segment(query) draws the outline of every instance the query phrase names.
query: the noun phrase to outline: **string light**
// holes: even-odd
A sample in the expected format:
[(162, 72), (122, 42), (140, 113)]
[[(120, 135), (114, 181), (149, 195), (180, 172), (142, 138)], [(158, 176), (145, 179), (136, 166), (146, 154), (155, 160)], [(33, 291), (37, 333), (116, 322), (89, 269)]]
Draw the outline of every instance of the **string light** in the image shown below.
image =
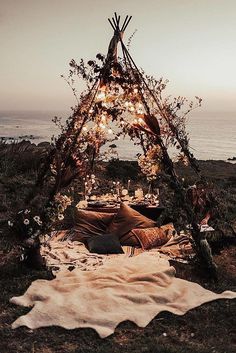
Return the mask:
[(103, 129), (105, 129), (106, 128), (104, 124), (102, 123), (100, 123), (99, 126), (100, 127)]
[(104, 100), (106, 96), (105, 93), (106, 92), (100, 91), (99, 91), (97, 95), (97, 99), (100, 100)]

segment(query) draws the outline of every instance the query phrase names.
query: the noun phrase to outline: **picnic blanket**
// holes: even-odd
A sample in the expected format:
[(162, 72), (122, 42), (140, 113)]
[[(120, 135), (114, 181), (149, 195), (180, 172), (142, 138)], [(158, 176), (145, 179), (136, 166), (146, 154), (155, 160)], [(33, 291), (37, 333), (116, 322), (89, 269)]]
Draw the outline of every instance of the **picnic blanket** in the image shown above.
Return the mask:
[(90, 253), (89, 251), (83, 243), (76, 241), (72, 241), (68, 240), (58, 241), (55, 239), (49, 241), (41, 246), (40, 252), (44, 259), (47, 267), (52, 269), (52, 271), (54, 274), (60, 271), (67, 270), (65, 269), (79, 268), (83, 271), (89, 271), (96, 270), (100, 266), (104, 265), (105, 262), (115, 258), (124, 257), (130, 257), (135, 256), (142, 252), (142, 248), (136, 248), (129, 246), (123, 246), (122, 248), (125, 254), (113, 254), (103, 255), (95, 253)]
[[(83, 243), (76, 241), (69, 241), (67, 235), (67, 231), (59, 231), (52, 235), (46, 242), (42, 243), (40, 251), (48, 267), (52, 268), (53, 273), (66, 269), (79, 268), (86, 271), (95, 270), (106, 262), (111, 260), (112, 258), (127, 257), (132, 257), (138, 255), (143, 252), (142, 248), (138, 248), (130, 246), (121, 246), (125, 254), (115, 254), (101, 255), (89, 252), (89, 251)], [(149, 250), (149, 251), (162, 253), (165, 258), (172, 259), (185, 260), (194, 255), (193, 252), (189, 237), (184, 234), (181, 234), (170, 237), (172, 238), (163, 246)]]
[(20, 317), (11, 325), (14, 329), (21, 326), (26, 326), (32, 329), (54, 325), (69, 329), (89, 327), (97, 331), (100, 337), (106, 337), (112, 334), (118, 324), (126, 320), (132, 321), (140, 327), (145, 327), (160, 311), (167, 311), (181, 316), (189, 310), (209, 301), (226, 298), (231, 299), (236, 298), (236, 292), (226, 291), (221, 294), (216, 294), (195, 283), (189, 282), (175, 277), (175, 269), (169, 265), (168, 261), (160, 256), (157, 252), (144, 252), (134, 257), (126, 257), (122, 255), (105, 262), (103, 266), (97, 267), (96, 271), (83, 271), (77, 268), (72, 271), (59, 272), (56, 278), (52, 280), (37, 280), (32, 283), (23, 296), (11, 298), (11, 303), (32, 308), (27, 314)]

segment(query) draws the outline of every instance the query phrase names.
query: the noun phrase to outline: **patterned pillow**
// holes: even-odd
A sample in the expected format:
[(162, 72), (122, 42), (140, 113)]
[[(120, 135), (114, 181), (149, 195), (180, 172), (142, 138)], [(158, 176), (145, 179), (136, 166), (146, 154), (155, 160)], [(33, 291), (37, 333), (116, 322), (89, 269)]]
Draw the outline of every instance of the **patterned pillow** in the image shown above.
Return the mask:
[(167, 243), (170, 238), (176, 233), (175, 229), (172, 223), (170, 223), (160, 227), (156, 227), (141, 229), (132, 229), (132, 233), (136, 236), (140, 243), (143, 249), (146, 250), (152, 249), (152, 248), (161, 246), (166, 243)]
[[(120, 208), (112, 221), (108, 227), (105, 233), (109, 233), (114, 235), (118, 237), (120, 240), (121, 245), (128, 245), (125, 241), (126, 238), (128, 234), (132, 229), (137, 228), (144, 228), (153, 227), (157, 224), (154, 221), (149, 219), (127, 205), (123, 203), (121, 203)], [(130, 236), (127, 237), (130, 238)], [(134, 245), (136, 244), (131, 244)]]

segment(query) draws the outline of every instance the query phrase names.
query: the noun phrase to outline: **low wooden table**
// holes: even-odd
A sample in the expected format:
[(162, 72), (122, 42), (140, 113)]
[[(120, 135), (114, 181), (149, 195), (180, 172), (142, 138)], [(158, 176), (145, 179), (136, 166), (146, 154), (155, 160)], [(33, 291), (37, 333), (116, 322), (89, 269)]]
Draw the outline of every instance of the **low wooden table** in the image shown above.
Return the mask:
[[(154, 206), (150, 205), (150, 206), (130, 204), (129, 206), (140, 213), (148, 218), (154, 220), (155, 222), (165, 208), (161, 206)], [(98, 212), (111, 213), (115, 213), (118, 211), (119, 207), (118, 204), (116, 207), (112, 207), (92, 206), (86, 208), (86, 210), (88, 210)]]

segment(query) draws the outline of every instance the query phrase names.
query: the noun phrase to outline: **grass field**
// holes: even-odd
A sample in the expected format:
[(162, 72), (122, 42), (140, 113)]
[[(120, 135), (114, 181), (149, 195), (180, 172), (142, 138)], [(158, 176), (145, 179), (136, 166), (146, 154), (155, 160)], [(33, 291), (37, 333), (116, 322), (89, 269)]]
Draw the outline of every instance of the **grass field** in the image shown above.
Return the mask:
[[(0, 353), (29, 353), (80, 353), (93, 352), (97, 353), (136, 352), (148, 352), (173, 353), (177, 352), (190, 353), (200, 352), (205, 353), (230, 353), (236, 352), (236, 301), (222, 300), (206, 304), (189, 312), (181, 317), (164, 312), (155, 317), (146, 328), (139, 328), (130, 322), (121, 323), (116, 329), (115, 334), (105, 339), (100, 339), (92, 329), (79, 329), (68, 331), (58, 327), (41, 328), (33, 331), (24, 327), (15, 330), (11, 330), (11, 324), (15, 319), (29, 310), (9, 304), (9, 299), (13, 296), (21, 295), (35, 279), (42, 278), (49, 279), (53, 276), (45, 270), (38, 271), (27, 268), (18, 261), (20, 252), (19, 243), (8, 233), (6, 221), (20, 206), (26, 190), (33, 182), (33, 178), (37, 172), (37, 165), (30, 164), (33, 168), (27, 168), (28, 162), (17, 167), (14, 160), (0, 160), (0, 195), (2, 200), (0, 210), (0, 349)], [(197, 282), (206, 288), (216, 292), (221, 292), (227, 289), (236, 291), (236, 271), (235, 238), (230, 238), (214, 246), (214, 259), (218, 266), (218, 280), (214, 281), (210, 279), (204, 269), (188, 264), (172, 263), (176, 269), (178, 277)], [(231, 219), (236, 213), (236, 166), (228, 163), (210, 161), (201, 163), (202, 168), (209, 179), (215, 182), (225, 195)], [(188, 169), (179, 172), (186, 176), (191, 177)]]

